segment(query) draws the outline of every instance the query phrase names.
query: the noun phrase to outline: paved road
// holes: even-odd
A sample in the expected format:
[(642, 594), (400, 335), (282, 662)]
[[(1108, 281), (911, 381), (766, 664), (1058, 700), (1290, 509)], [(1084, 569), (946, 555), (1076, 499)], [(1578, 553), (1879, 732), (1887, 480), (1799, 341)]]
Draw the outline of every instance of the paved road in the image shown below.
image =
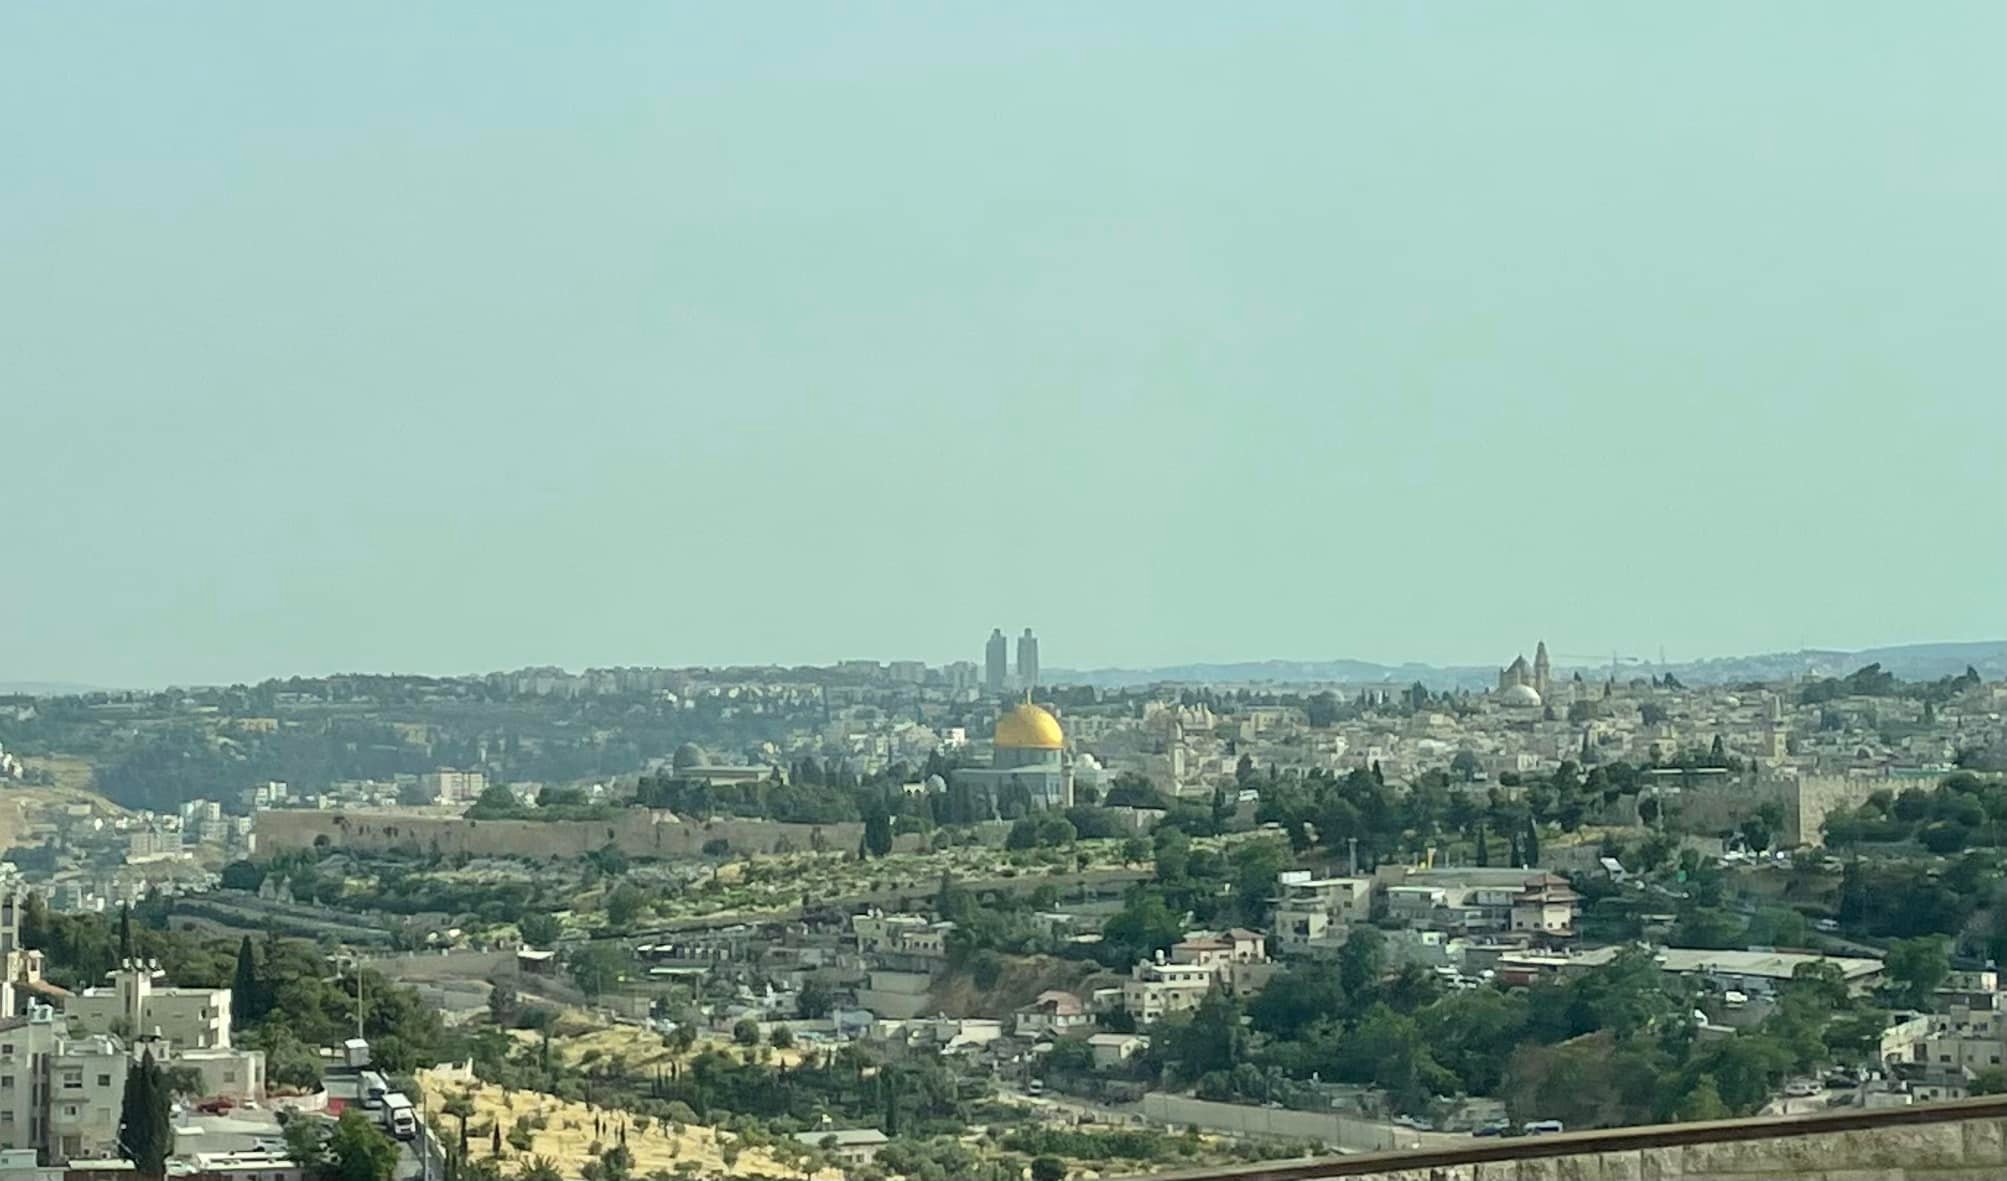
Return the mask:
[[(330, 1100), (340, 1100), (344, 1106), (354, 1106), (361, 1110), (359, 1093), (360, 1077), (359, 1072), (345, 1071), (324, 1075), (323, 1083)], [(399, 1157), (394, 1174), (395, 1181), (421, 1181), (427, 1175), (417, 1149), (420, 1141), (393, 1141), (398, 1145)], [(444, 1176), (443, 1162), (436, 1156), (436, 1146), (431, 1146), (435, 1153), (431, 1178), (440, 1178)], [(427, 1140), (422, 1124), (420, 1140)], [(374, 1117), (379, 1113), (365, 1111), (364, 1114)]]

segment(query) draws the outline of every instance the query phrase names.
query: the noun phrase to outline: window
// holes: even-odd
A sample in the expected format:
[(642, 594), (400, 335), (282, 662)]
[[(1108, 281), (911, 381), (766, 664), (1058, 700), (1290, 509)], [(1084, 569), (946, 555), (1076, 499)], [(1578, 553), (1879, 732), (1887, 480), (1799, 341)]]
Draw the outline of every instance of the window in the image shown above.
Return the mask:
[(96, 1085), (100, 1088), (109, 1088), (111, 1085), (111, 1076), (108, 1074), (101, 1074), (97, 1076), (97, 1081)]
[(0, 1089), (10, 1089), (14, 1087), (15, 1083), (14, 1076), (10, 1074), (0, 1075)]

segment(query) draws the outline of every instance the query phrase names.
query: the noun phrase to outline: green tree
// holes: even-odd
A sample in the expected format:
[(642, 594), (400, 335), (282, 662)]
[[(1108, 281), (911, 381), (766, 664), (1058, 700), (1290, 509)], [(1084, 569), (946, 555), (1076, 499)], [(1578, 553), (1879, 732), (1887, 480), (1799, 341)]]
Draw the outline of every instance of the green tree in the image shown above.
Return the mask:
[(1271, 901), (1276, 893), (1279, 874), (1289, 866), (1289, 859), (1282, 846), (1274, 840), (1262, 840), (1243, 845), (1235, 850), (1232, 857), (1236, 903), (1243, 919), (1251, 925), (1260, 926), (1265, 923)]
[(169, 1087), (149, 1048), (139, 1061), (128, 1068), (121, 1106), (119, 1141), (140, 1177), (164, 1177), (166, 1160), (173, 1152), (174, 1136), (171, 1120)]
[(1242, 1027), (1239, 1006), (1222, 991), (1215, 989), (1206, 995), (1189, 1020), (1175, 1023), (1167, 1033), (1166, 1056), (1176, 1063), (1180, 1075), (1195, 1080), (1213, 1071), (1229, 1071), (1242, 1061), (1246, 1052), (1246, 1034)]
[(1304, 1029), (1321, 1020), (1340, 1017), (1344, 1009), (1345, 994), (1335, 973), (1324, 963), (1300, 962), (1292, 965), (1271, 980), (1249, 1005), (1253, 1028), (1283, 1040), (1292, 1040)]
[(1332, 1065), (1337, 1078), (1379, 1086), (1394, 1109), (1410, 1115), (1425, 1112), (1431, 1095), (1451, 1093), (1458, 1080), (1435, 1059), (1414, 1018), (1397, 1013), (1384, 1004), (1376, 1004), (1368, 1011), (1350, 1035), (1339, 1038)]
[(1030, 1181), (1065, 1181), (1068, 1171), (1064, 1161), (1057, 1157), (1048, 1155), (1036, 1157), (1030, 1164)]
[(513, 1025), (520, 1013), (520, 997), (514, 986), (505, 980), (498, 980), (492, 984), (488, 1004), (490, 1019), (495, 1026), (506, 1027)]
[(1123, 909), (1108, 920), (1103, 929), (1104, 940), (1115, 954), (1128, 959), (1145, 958), (1176, 943), (1182, 936), (1182, 927), (1177, 917), (1172, 915), (1161, 894), (1154, 890), (1139, 886), (1132, 889)]
[(647, 903), (646, 894), (631, 882), (624, 881), (608, 893), (605, 904), (607, 923), (615, 929), (625, 929), (631, 926)]
[(398, 1151), (394, 1143), (361, 1110), (351, 1107), (344, 1111), (326, 1140), (326, 1181), (391, 1181), (398, 1159)]
[(1385, 939), (1379, 930), (1369, 926), (1354, 926), (1339, 953), (1339, 982), (1347, 996), (1362, 996), (1379, 981), (1385, 967)]
[(2007, 1093), (2007, 1074), (2000, 1066), (1987, 1066), (1975, 1072), (1968, 1089), (1971, 1095), (1993, 1095)]
[(624, 975), (628, 959), (618, 947), (601, 943), (587, 947), (573, 958), (570, 965), (570, 972), (576, 986), (589, 997), (597, 997), (616, 987)]
[(760, 1028), (758, 1022), (748, 1017), (740, 1019), (733, 1027), (732, 1035), (735, 1042), (744, 1046), (757, 1046), (760, 1041)]
[(560, 923), (554, 915), (542, 912), (530, 912), (522, 915), (516, 922), (524, 944), (536, 947), (548, 949), (556, 942), (560, 932)]
[(881, 858), (892, 852), (894, 836), (890, 814), (881, 808), (875, 808), (866, 816), (863, 837), (864, 847), (871, 856)]
[(1730, 1115), (1721, 1097), (1714, 1079), (1711, 1075), (1702, 1074), (1680, 1099), (1673, 1113), (1679, 1122), (1691, 1122), (1724, 1119)]
[(326, 1174), (326, 1143), (333, 1126), (332, 1120), (315, 1115), (295, 1115), (282, 1119), (282, 1137), (285, 1144), (287, 1157), (302, 1167), (308, 1177), (320, 1178)]
[(1949, 975), (1950, 967), (1947, 938), (1940, 935), (1925, 935), (1891, 942), (1884, 958), (1884, 970), (1890, 984), (1890, 995), (1899, 1003), (1915, 1009), (1927, 1009), (1933, 993)]
[(623, 1144), (618, 1144), (605, 1150), (600, 1157), (601, 1174), (605, 1181), (625, 1181), (632, 1174), (633, 1158), (631, 1151)]
[(563, 1181), (562, 1174), (556, 1161), (551, 1157), (540, 1155), (529, 1158), (524, 1162), (518, 1173), (519, 1181)]
[(835, 998), (831, 988), (820, 982), (812, 979), (804, 982), (797, 995), (797, 1015), (803, 1019), (817, 1019), (829, 1016), (835, 1006)]

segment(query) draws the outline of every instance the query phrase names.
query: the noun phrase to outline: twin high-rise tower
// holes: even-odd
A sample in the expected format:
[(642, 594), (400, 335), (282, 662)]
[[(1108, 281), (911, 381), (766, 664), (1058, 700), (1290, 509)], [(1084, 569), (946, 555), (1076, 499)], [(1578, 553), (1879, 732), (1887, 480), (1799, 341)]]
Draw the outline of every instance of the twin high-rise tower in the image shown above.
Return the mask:
[(994, 629), (986, 644), (985, 657), (985, 689), (995, 695), (1014, 688), (1028, 690), (1039, 685), (1039, 665), (1038, 640), (1028, 626), (1016, 642), (1016, 669), (1014, 677), (1008, 665), (1009, 643), (1000, 629)]

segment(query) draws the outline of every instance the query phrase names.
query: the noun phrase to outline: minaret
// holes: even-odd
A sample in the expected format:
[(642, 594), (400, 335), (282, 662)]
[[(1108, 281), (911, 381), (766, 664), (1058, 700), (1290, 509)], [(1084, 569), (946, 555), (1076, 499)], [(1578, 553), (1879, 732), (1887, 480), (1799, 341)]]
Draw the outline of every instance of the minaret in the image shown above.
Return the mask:
[(1550, 691), (1550, 666), (1548, 653), (1544, 640), (1538, 642), (1534, 662), (1534, 688), (1545, 701)]

